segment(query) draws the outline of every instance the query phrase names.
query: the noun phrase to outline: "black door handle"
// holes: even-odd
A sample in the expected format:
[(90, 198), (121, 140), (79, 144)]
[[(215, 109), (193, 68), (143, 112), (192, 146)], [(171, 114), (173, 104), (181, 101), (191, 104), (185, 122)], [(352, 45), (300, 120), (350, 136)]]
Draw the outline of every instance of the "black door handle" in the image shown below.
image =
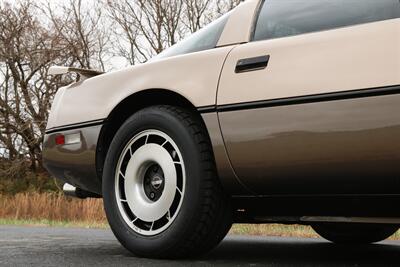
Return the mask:
[(242, 59), (238, 61), (235, 69), (235, 73), (240, 73), (245, 72), (258, 70), (265, 69), (268, 65), (268, 64), (270, 57), (269, 55), (265, 55), (267, 56), (262, 56), (250, 58)]

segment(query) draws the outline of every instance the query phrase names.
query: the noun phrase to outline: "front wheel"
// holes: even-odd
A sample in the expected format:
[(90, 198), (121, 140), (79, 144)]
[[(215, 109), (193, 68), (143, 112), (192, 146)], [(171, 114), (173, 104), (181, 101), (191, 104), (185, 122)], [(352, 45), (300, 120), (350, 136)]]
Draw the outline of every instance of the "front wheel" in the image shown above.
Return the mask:
[(399, 227), (395, 225), (373, 224), (342, 223), (320, 223), (312, 226), (315, 231), (322, 237), (332, 242), (340, 244), (368, 244), (377, 242), (382, 241), (388, 238), (398, 231)]
[(201, 254), (211, 249), (221, 241), (230, 228), (232, 221), (232, 213), (228, 196), (223, 191), (218, 179), (210, 141), (199, 117), (185, 109), (169, 106), (154, 106), (142, 110), (132, 116), (124, 123), (115, 136), (107, 154), (103, 176), (103, 192), (105, 211), (112, 230), (122, 245), (135, 254), (141, 256), (155, 258), (179, 258)]

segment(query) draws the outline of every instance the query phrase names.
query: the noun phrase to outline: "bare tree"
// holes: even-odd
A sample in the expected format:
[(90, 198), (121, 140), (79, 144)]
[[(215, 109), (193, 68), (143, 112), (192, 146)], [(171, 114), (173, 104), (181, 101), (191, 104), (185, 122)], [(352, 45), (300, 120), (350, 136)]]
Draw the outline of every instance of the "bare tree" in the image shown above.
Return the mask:
[[(37, 6), (33, 2), (24, 1), (17, 4), (3, 3), (0, 7), (0, 23), (4, 29), (0, 32), (0, 77), (4, 78), (0, 81), (0, 143), (10, 160), (15, 160), (22, 157), (29, 161), (33, 170), (41, 167), (41, 144), (45, 129), (51, 102), (58, 87), (71, 82), (70, 78), (51, 77), (47, 74), (49, 66), (54, 64), (70, 66), (77, 65), (84, 67), (91, 67), (93, 59), (97, 57), (104, 59), (98, 50), (91, 49), (93, 40), (98, 40), (97, 32), (89, 34), (83, 29), (82, 12), (79, 13), (80, 3), (74, 1), (75, 5), (71, 5), (66, 22), (61, 29), (61, 18), (51, 14), (52, 21), (44, 21)], [(67, 27), (76, 31), (67, 35)]]
[(2, 0), (0, 5), (0, 157), (13, 161), (29, 162), (31, 170), (35, 170), (41, 166), (41, 144), (51, 103), (57, 88), (72, 81), (72, 77), (53, 77), (48, 75), (48, 68), (52, 65), (62, 65), (105, 70), (110, 68), (109, 59), (116, 55), (126, 58), (130, 64), (146, 61), (205, 25), (238, 4), (239, 0), (128, 0), (107, 0), (87, 2), (80, 0), (67, 0), (63, 2), (35, 2), (31, 0), (21, 0), (16, 2), (9, 0)]
[(116, 27), (112, 27), (113, 34), (114, 38), (112, 44), (114, 48), (113, 54), (117, 56), (121, 56), (127, 60), (131, 65), (135, 65), (138, 59), (140, 61), (148, 59), (147, 53), (143, 52), (144, 48), (140, 43), (139, 27), (136, 27), (136, 21), (130, 12), (131, 6), (125, 4), (121, 1), (109, 1), (107, 8), (109, 12), (109, 15), (113, 22)]
[[(156, 54), (160, 53), (166, 48), (176, 43), (182, 35), (180, 25), (180, 19), (183, 7), (183, 0), (139, 0), (135, 1), (123, 0), (108, 1), (108, 9), (111, 19), (120, 27), (120, 31), (124, 34), (124, 38), (125, 42), (129, 48), (129, 52), (119, 53), (124, 56), (129, 55), (127, 58), (131, 63), (137, 61), (142, 62), (146, 61)], [(119, 47), (120, 51), (124, 51), (123, 47)]]
[(222, 14), (230, 10), (241, 2), (238, 0), (140, 0), (135, 1), (125, 0), (108, 0), (107, 5), (109, 16), (116, 26), (114, 28), (114, 36), (119, 38), (115, 42), (116, 51), (116, 55), (124, 57), (132, 64), (139, 62), (144, 62), (165, 49), (173, 45), (190, 34), (198, 30)]
[(55, 90), (54, 81), (50, 81), (45, 77), (47, 73), (47, 66), (58, 58), (57, 51), (59, 51), (59, 38), (52, 36), (48, 29), (42, 27), (37, 19), (31, 15), (33, 6), (31, 2), (26, 2), (16, 8), (6, 3), (0, 7), (0, 24), (4, 27), (0, 34), (0, 57), (1, 75), (5, 78), (1, 84), (0, 99), (0, 139), (7, 148), (11, 158), (18, 158), (25, 147), (32, 163), (33, 170), (40, 165), (41, 157), (41, 140), (44, 130), (50, 103)]
[(208, 16), (207, 15), (207, 10), (210, 9), (211, 3), (212, 5), (212, 0), (206, 0), (202, 1), (194, 0), (184, 0), (185, 6), (185, 16), (182, 23), (188, 28), (191, 33), (193, 33), (197, 31), (203, 27), (205, 23), (206, 24), (212, 20), (213, 19)]
[(216, 8), (215, 13), (221, 15), (231, 10), (240, 4), (244, 0), (222, 0), (218, 1), (218, 0), (216, 2)]
[(57, 4), (47, 3), (46, 7), (40, 7), (50, 20), (52, 26), (60, 37), (67, 45), (65, 51), (67, 52), (71, 62), (77, 62), (81, 68), (96, 68), (105, 71), (105, 61), (108, 54), (108, 46), (110, 37), (107, 31), (106, 22), (103, 18), (103, 7), (101, 2), (92, 2), (90, 6), (84, 6), (83, 0), (70, 0)]

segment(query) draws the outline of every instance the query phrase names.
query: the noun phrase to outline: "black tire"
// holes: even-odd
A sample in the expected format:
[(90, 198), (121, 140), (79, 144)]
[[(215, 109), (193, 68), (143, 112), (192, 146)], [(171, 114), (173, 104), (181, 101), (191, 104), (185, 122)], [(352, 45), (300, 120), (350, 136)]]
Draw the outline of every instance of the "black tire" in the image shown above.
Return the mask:
[[(120, 128), (113, 139), (106, 157), (103, 175), (103, 194), (105, 211), (112, 230), (122, 245), (136, 255), (151, 258), (182, 258), (200, 255), (214, 248), (226, 235), (232, 224), (232, 211), (229, 197), (223, 190), (218, 178), (211, 144), (207, 133), (200, 117), (195, 113), (182, 108), (162, 105), (146, 108), (132, 115)], [(185, 192), (180, 209), (171, 225), (164, 231), (153, 236), (144, 236), (133, 230), (124, 220), (117, 206), (115, 184), (115, 173), (118, 159), (126, 144), (137, 134), (148, 129), (156, 129), (168, 135), (176, 144), (181, 152), (186, 171)]]
[(395, 225), (371, 224), (343, 223), (321, 223), (312, 226), (315, 232), (325, 239), (338, 244), (367, 244), (379, 242), (384, 240), (395, 234), (400, 227)]

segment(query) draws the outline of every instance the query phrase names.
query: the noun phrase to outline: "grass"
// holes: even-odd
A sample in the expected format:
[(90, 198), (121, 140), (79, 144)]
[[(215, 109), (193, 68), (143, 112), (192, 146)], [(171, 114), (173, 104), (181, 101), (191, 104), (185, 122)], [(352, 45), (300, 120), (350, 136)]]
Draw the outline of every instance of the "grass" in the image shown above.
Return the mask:
[[(60, 193), (22, 193), (13, 196), (0, 194), (0, 225), (12, 225), (56, 227), (70, 227), (97, 228), (104, 229), (109, 227), (103, 210), (103, 204), (101, 199), (90, 199), (82, 200), (66, 197)], [(269, 236), (293, 237), (314, 238), (319, 237), (309, 226), (295, 225), (263, 224), (258, 225), (240, 224), (234, 224), (229, 234), (246, 235)], [(390, 239), (395, 240), (400, 240), (400, 232), (398, 232)]]
[(316, 238), (319, 236), (308, 226), (298, 225), (292, 225), (270, 224), (234, 224), (230, 231), (231, 234), (244, 235), (269, 236), (293, 237)]
[(91, 224), (100, 224), (105, 223), (106, 220), (101, 199), (90, 199), (82, 200), (69, 198), (60, 193), (21, 193), (13, 196), (5, 195), (0, 195), (0, 218), (8, 220), (35, 221), (39, 221), (46, 220), (54, 222), (79, 222)]
[(13, 219), (0, 219), (0, 225), (26, 226), (43, 227), (71, 227), (86, 228), (101, 229), (105, 229), (109, 228), (108, 223), (106, 222), (101, 223), (97, 223), (81, 221), (54, 221), (45, 219), (39, 220), (30, 220), (24, 219), (26, 220), (20, 219), (21, 220)]
[[(230, 231), (230, 234), (239, 235), (271, 236), (294, 237), (299, 237), (312, 238), (319, 237), (314, 233), (313, 233), (312, 229), (306, 226), (294, 225), (280, 225), (276, 224), (262, 225), (234, 224)], [(109, 227), (107, 222), (97, 222), (97, 223), (81, 221), (56, 221), (45, 219), (0, 219), (0, 225), (30, 226), (39, 227), (74, 227), (85, 228), (104, 229), (108, 229)]]

